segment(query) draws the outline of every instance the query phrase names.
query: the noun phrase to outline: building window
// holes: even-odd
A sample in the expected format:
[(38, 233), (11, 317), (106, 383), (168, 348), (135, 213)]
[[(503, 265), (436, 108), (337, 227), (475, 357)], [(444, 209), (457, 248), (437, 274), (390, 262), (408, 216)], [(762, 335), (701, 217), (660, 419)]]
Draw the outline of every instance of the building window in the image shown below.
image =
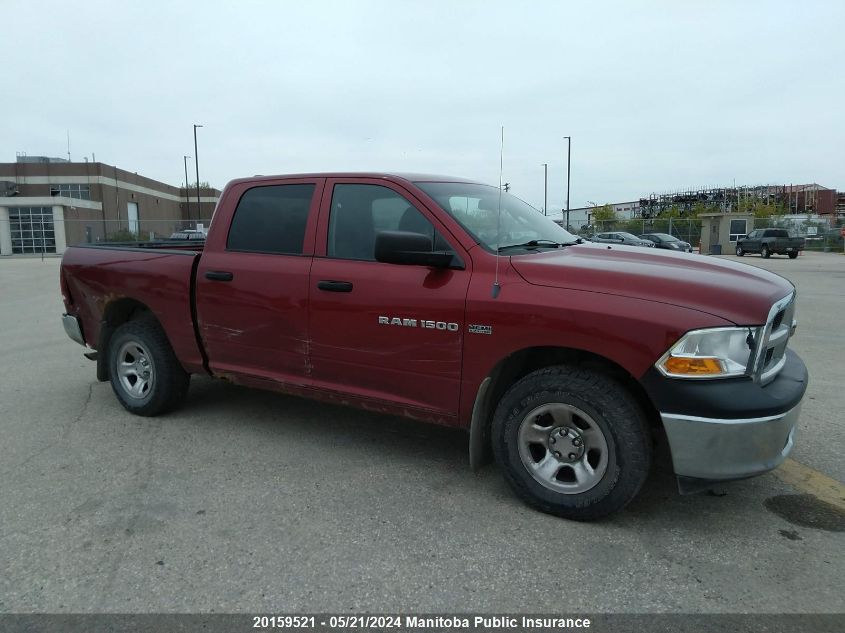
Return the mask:
[(747, 220), (743, 219), (732, 219), (730, 222), (730, 235), (729, 240), (732, 242), (736, 242), (739, 238), (744, 237), (747, 233)]
[(90, 200), (90, 185), (84, 184), (54, 184), (50, 186), (50, 196), (59, 196), (86, 200)]
[(13, 254), (36, 253), (55, 253), (56, 249), (52, 207), (21, 207), (17, 208), (11, 207), (9, 211), (12, 250)]

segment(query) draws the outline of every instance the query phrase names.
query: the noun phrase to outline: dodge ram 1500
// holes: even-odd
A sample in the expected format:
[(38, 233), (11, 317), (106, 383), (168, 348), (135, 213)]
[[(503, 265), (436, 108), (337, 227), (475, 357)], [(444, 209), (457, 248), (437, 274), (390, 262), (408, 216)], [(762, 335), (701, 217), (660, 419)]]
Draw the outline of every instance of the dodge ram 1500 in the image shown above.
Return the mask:
[(473, 468), (494, 456), (515, 492), (536, 509), (586, 521), (620, 510), (638, 493), (649, 471), (654, 437), (665, 433), (682, 492), (710, 482), (743, 478), (773, 469), (789, 454), (808, 377), (804, 363), (787, 347), (795, 327), (795, 289), (780, 276), (740, 263), (656, 249), (584, 243), (528, 205), (496, 187), (454, 178), (417, 175), (331, 173), (249, 178), (231, 181), (220, 198), (205, 242), (84, 245), (67, 249), (59, 278), (66, 311), (62, 321), (70, 338), (88, 347), (101, 381), (109, 381), (121, 405), (134, 414), (150, 416), (170, 411), (184, 402), (192, 373), (467, 429)]

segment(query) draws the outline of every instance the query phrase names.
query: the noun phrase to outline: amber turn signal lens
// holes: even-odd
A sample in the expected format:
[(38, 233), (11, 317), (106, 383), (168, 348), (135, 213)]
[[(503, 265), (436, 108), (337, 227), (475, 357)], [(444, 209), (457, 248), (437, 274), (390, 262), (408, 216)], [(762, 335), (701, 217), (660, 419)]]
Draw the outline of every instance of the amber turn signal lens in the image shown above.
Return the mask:
[(712, 375), (717, 375), (723, 373), (723, 369), (719, 360), (715, 358), (702, 357), (682, 357), (670, 356), (664, 363), (664, 368), (667, 373), (675, 375), (701, 376)]

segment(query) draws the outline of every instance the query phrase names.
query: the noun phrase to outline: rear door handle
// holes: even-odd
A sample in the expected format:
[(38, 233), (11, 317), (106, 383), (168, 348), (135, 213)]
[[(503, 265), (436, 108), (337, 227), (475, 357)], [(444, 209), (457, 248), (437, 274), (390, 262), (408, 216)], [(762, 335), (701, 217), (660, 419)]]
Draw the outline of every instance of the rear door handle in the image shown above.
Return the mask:
[(328, 280), (322, 280), (318, 282), (318, 288), (322, 290), (336, 292), (351, 292), (353, 288), (352, 282)]
[(233, 281), (233, 273), (225, 271), (205, 271), (205, 277), (210, 280), (223, 281)]

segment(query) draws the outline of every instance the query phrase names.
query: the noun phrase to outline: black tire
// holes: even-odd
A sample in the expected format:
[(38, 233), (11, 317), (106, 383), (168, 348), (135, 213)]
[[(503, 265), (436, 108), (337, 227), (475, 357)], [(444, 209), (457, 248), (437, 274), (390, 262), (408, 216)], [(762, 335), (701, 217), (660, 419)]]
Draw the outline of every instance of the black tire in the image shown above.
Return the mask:
[[(538, 510), (565, 518), (584, 521), (595, 520), (621, 510), (635, 497), (647, 477), (651, 460), (651, 440), (646, 418), (641, 408), (631, 395), (620, 383), (599, 371), (561, 364), (535, 371), (515, 383), (503, 396), (495, 412), (492, 428), (492, 440), (496, 460), (502, 468), (507, 481), (521, 499)], [(581, 427), (587, 420), (603, 434), (606, 452), (605, 467), (590, 489), (574, 492), (563, 492), (553, 489), (564, 470), (575, 471), (569, 463), (563, 464), (547, 483), (542, 483), (530, 470), (523, 457), (526, 446), (519, 429), (529, 423), (529, 436), (536, 431), (542, 416), (527, 416), (547, 407), (564, 407), (581, 412), (571, 414), (575, 425)], [(565, 458), (550, 445), (532, 444), (528, 448), (532, 456), (539, 446), (548, 453), (534, 465), (538, 467), (554, 454)], [(591, 431), (584, 431), (584, 456), (571, 464), (583, 472), (583, 462), (592, 453), (587, 446), (586, 434)], [(553, 442), (552, 434), (558, 439), (560, 450), (567, 451), (554, 424), (568, 424), (552, 421), (547, 442)], [(599, 462), (590, 467), (598, 473)], [(572, 485), (561, 481), (560, 486)], [(574, 428), (573, 433), (583, 429)]]
[(761, 256), (764, 258), (768, 258), (771, 256), (771, 252), (769, 250), (768, 246), (764, 244), (761, 249)]
[(796, 259), (798, 256), (798, 252), (794, 252), (794, 251), (788, 253), (789, 258), (794, 259)]
[(741, 245), (737, 245), (735, 251), (737, 256), (742, 257), (745, 253)]
[(166, 336), (157, 322), (151, 318), (143, 318), (125, 323), (116, 329), (110, 340), (108, 350), (108, 364), (111, 386), (121, 405), (131, 413), (142, 416), (155, 416), (172, 410), (181, 405), (187, 394), (190, 378), (177, 359)]

